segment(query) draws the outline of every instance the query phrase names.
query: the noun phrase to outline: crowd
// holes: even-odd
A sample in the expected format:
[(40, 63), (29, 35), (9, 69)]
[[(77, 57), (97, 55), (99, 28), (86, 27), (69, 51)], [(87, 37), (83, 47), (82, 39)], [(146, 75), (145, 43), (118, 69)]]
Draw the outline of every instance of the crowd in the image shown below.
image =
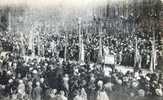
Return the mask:
[[(103, 37), (102, 38), (102, 42), (103, 56), (110, 55), (114, 55), (115, 57), (115, 64), (126, 66), (131, 66), (129, 67), (136, 66), (141, 66), (141, 68), (149, 69), (150, 67), (152, 56), (153, 55), (152, 46), (153, 37), (148, 35), (148, 33), (134, 33), (136, 32), (131, 33), (127, 33), (125, 34), (121, 32), (117, 32), (113, 33), (105, 33)], [(90, 38), (89, 42), (87, 41), (86, 40), (85, 47), (85, 52), (86, 58), (85, 56), (86, 62), (88, 58), (90, 62), (97, 62), (99, 49), (99, 36), (97, 35), (95, 36), (90, 36)], [(159, 57), (159, 55), (160, 55), (158, 51), (160, 50), (159, 46), (155, 44), (155, 49), (157, 57)], [(139, 36), (143, 34), (146, 34), (143, 36)], [(158, 64), (157, 62), (156, 65)], [(159, 58), (155, 58), (157, 59)], [(140, 35), (137, 35), (138, 34)]]
[[(72, 60), (78, 61), (79, 57), (79, 37), (74, 33), (77, 33), (77, 30), (73, 30), (70, 32), (66, 32), (61, 36), (57, 35), (54, 33), (41, 33), (37, 36), (34, 37), (33, 46), (34, 50), (31, 50), (31, 48), (29, 48), (29, 41), (25, 35), (21, 36), (22, 35), (10, 32), (2, 32), (0, 33), (2, 46), (5, 51), (12, 51), (22, 54), (22, 53), (30, 56), (33, 52), (36, 56), (49, 57), (56, 56), (56, 55), (62, 58), (66, 57), (67, 59)], [(133, 32), (134, 31), (124, 33), (122, 30), (118, 30), (118, 28), (114, 29), (113, 28), (115, 27), (111, 27), (109, 31), (103, 32), (102, 37), (102, 43), (103, 55), (104, 57), (107, 51), (108, 56), (109, 55), (113, 55), (115, 56), (116, 64), (127, 66), (140, 66), (143, 68), (149, 69), (150, 66), (153, 53), (152, 49), (152, 45), (153, 37), (151, 33)], [(82, 29), (83, 39), (84, 43), (85, 61), (86, 62), (94, 62), (94, 63), (98, 61), (99, 45), (99, 38), (100, 38), (98, 30), (93, 26), (89, 27), (88, 28), (88, 33), (86, 33), (86, 29)], [(155, 46), (157, 57), (160, 55), (158, 51), (160, 50), (159, 46), (155, 44)], [(67, 53), (64, 56), (65, 48), (66, 48)], [(66, 38), (65, 34), (68, 34), (67, 39), (66, 41)], [(160, 41), (158, 40), (156, 39), (156, 41)], [(129, 29), (132, 30), (134, 29)]]
[[(104, 45), (108, 46), (109, 50), (109, 54), (111, 55), (115, 55), (116, 57), (116, 63), (121, 65), (128, 66), (137, 66), (139, 65), (135, 63), (136, 59), (138, 58), (142, 60), (139, 63), (141, 63), (141, 67), (146, 68), (148, 69), (150, 65), (151, 58), (152, 52), (152, 46), (151, 41), (152, 41), (150, 37), (146, 38), (138, 37), (140, 36), (135, 35), (135, 33), (131, 33), (125, 34), (125, 35), (119, 32), (119, 34), (117, 31), (117, 33), (107, 37), (104, 42), (105, 42)], [(140, 32), (139, 34), (141, 34)], [(137, 55), (137, 58), (136, 57)]]
[[(67, 37), (63, 37), (50, 33), (44, 33), (40, 34), (33, 39), (33, 46), (34, 50), (31, 50), (28, 43), (29, 41), (25, 35), (16, 34), (8, 32), (0, 32), (1, 42), (0, 46), (1, 48), (0, 52), (6, 51), (10, 52), (0, 57), (0, 99), (17, 100), (118, 100), (129, 100), (132, 98), (157, 96), (162, 98), (163, 94), (163, 87), (162, 74), (158, 73), (144, 72), (139, 66), (149, 69), (150, 64), (152, 55), (152, 37), (148, 34), (139, 33), (137, 34), (133, 32), (129, 33), (126, 32), (125, 34), (120, 31), (113, 30), (114, 32), (107, 33), (107, 32), (100, 37), (98, 33), (94, 33), (87, 34), (84, 29), (82, 31), (84, 43), (85, 57), (85, 63), (83, 64), (78, 63), (79, 57), (79, 44), (77, 44), (79, 41), (78, 36), (71, 34)], [(108, 55), (114, 55), (116, 59), (115, 64), (118, 64), (126, 66), (135, 66), (134, 71), (129, 71), (125, 73), (117, 70), (114, 65), (106, 65), (102, 62), (98, 63), (100, 45), (99, 38), (101, 38), (103, 52), (103, 56)], [(111, 68), (109, 71), (105, 70), (107, 68)], [(35, 57), (31, 56), (34, 52)], [(64, 59), (65, 55), (67, 59)], [(66, 56), (65, 54), (65, 49), (66, 50)]]
[[(64, 17), (70, 13), (59, 11), (49, 15), (49, 11), (45, 13), (41, 12), (37, 15), (33, 9), (32, 13), (26, 14), (28, 15), (32, 14), (32, 16), (20, 15), (21, 21), (14, 21), (13, 32), (8, 32), (6, 26), (6, 31), (0, 31), (0, 100), (75, 100), (148, 100), (162, 100), (163, 96), (163, 75), (161, 72), (153, 70), (156, 65), (157, 68), (160, 53), (159, 42), (158, 25), (153, 24), (157, 19), (158, 11), (157, 7), (152, 8), (152, 4), (148, 10), (148, 7), (140, 7), (146, 14), (138, 10), (139, 7), (136, 2), (133, 6), (125, 8), (112, 5), (108, 5), (107, 9), (101, 8), (96, 12), (94, 7), (89, 19), (80, 14), (81, 18), (76, 16), (78, 10), (73, 11), (74, 15), (68, 17)], [(106, 64), (104, 60), (106, 56), (114, 57), (114, 64)], [(133, 70), (129, 70), (125, 72), (120, 69), (123, 65), (126, 69), (130, 69), (126, 67), (133, 67)], [(80, 62), (80, 57), (83, 53), (84, 57), (84, 62)], [(37, 16), (39, 23), (31, 18)], [(33, 24), (33, 25), (24, 30), (25, 26)], [(24, 20), (24, 17), (30, 21), (30, 24)], [(57, 13), (64, 13), (63, 16), (58, 15)], [(17, 32), (20, 31), (29, 31), (29, 33), (21, 32)], [(103, 15), (102, 10), (106, 10), (106, 11)], [(23, 25), (23, 27), (19, 27), (19, 25)], [(83, 49), (84, 53), (82, 52), (81, 48)], [(153, 25), (147, 25), (145, 24), (152, 24)], [(14, 17), (18, 20), (14, 14)], [(148, 20), (144, 20), (148, 17)], [(152, 71), (148, 71), (152, 68)], [(39, 21), (41, 15), (42, 17)]]
[[(142, 96), (140, 97), (149, 96), (163, 96), (161, 74), (157, 73), (149, 73), (145, 74), (141, 69), (135, 69), (134, 72), (129, 71), (126, 73), (119, 72), (113, 65), (111, 71), (105, 72), (105, 66), (100, 64), (92, 63), (94, 64), (86, 64), (82, 65), (75, 62), (68, 61), (66, 62), (61, 59), (57, 59), (53, 57), (51, 58), (32, 58), (22, 57), (13, 53), (7, 53), (6, 55), (1, 57), (1, 61), (0, 65), (1, 67), (0, 76), (0, 99), (8, 98), (10, 100), (99, 100), (120, 99), (115, 97), (119, 94), (119, 97), (127, 97), (125, 98), (132, 97)], [(107, 73), (107, 75), (104, 74)]]

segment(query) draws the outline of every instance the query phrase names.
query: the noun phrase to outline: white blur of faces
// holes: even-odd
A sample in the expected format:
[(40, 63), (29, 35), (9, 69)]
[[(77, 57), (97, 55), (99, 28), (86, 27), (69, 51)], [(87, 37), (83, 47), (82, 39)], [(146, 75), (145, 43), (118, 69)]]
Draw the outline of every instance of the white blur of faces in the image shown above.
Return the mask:
[(36, 86), (39, 87), (40, 86), (40, 82), (36, 82)]
[(40, 81), (42, 83), (44, 83), (44, 78), (41, 78)]
[(12, 63), (13, 62), (8, 62), (9, 67), (11, 67)]
[(17, 63), (14, 63), (13, 66), (14, 69), (18, 68), (17, 67)]
[(57, 90), (55, 89), (53, 89), (50, 94), (50, 97), (53, 98), (55, 97)]
[(99, 80), (97, 83), (97, 84), (101, 89), (103, 86), (103, 81)]

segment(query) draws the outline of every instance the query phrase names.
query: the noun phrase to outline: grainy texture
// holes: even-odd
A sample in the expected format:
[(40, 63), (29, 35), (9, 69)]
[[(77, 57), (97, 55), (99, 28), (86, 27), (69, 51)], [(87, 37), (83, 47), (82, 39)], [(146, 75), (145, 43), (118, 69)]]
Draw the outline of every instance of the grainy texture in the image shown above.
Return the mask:
[(0, 0), (0, 99), (3, 100), (162, 100), (163, 98), (163, 4), (162, 0), (33, 0)]

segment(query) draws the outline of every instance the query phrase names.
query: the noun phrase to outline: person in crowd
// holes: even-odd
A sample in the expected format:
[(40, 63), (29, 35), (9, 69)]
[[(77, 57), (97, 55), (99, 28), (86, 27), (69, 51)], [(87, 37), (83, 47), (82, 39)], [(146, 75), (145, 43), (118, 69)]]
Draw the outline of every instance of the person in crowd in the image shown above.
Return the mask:
[(26, 87), (26, 92), (28, 96), (29, 100), (33, 99), (32, 98), (32, 94), (33, 86), (32, 88), (33, 84), (31, 80), (28, 80)]
[(68, 100), (66, 96), (65, 95), (64, 91), (62, 89), (59, 94), (60, 95), (58, 95), (56, 100)]
[(156, 89), (155, 90), (157, 96), (163, 96), (163, 88), (161, 83), (158, 83), (158, 85)]
[(88, 100), (95, 100), (96, 98), (96, 87), (95, 82), (96, 80), (94, 74), (91, 74), (90, 81), (89, 83), (88, 81), (88, 88), (87, 86), (88, 90)]
[(52, 89), (50, 94), (50, 98), (47, 100), (57, 100), (57, 93), (56, 95), (57, 91), (56, 89)]
[(82, 96), (81, 98), (79, 90), (76, 90), (75, 93), (75, 98), (74, 96), (73, 100), (82, 100)]
[(65, 92), (66, 96), (68, 96), (69, 90), (69, 78), (68, 74), (65, 74), (62, 80), (63, 82), (63, 89)]
[(87, 94), (84, 88), (81, 88), (81, 92), (80, 95), (82, 99), (83, 100), (87, 100)]
[(42, 100), (41, 96), (42, 94), (42, 88), (40, 87), (40, 83), (38, 82), (36, 82), (36, 87), (33, 89), (32, 94), (32, 100)]
[(25, 83), (24, 85), (23, 80), (19, 80), (18, 91), (18, 95), (20, 100), (22, 100), (24, 97), (26, 93), (25, 92)]
[[(26, 97), (31, 100), (43, 100), (47, 98), (51, 100), (76, 100), (97, 100), (109, 100), (111, 92), (119, 95), (124, 94), (131, 97), (140, 96), (158, 96), (163, 97), (163, 88), (158, 76), (152, 73), (148, 73), (145, 75), (140, 69), (145, 67), (149, 68), (151, 60), (152, 55), (151, 44), (150, 40), (151, 36), (145, 36), (144, 35), (145, 39), (132, 33), (127, 33), (124, 35), (119, 32), (115, 32), (115, 34), (103, 34), (106, 36), (102, 38), (103, 49), (107, 49), (103, 55), (114, 55), (116, 59), (117, 64), (127, 66), (134, 66), (134, 61), (138, 60), (136, 63), (135, 67), (138, 67), (137, 70), (131, 71), (126, 72), (128, 73), (123, 73), (120, 71), (112, 69), (109, 76), (105, 76), (103, 69), (102, 64), (97, 64), (99, 46), (97, 34), (88, 34), (91, 36), (88, 37), (89, 43), (84, 43), (84, 48), (88, 55), (84, 56), (89, 58), (85, 60), (86, 64), (82, 65), (77, 63), (78, 59), (79, 46), (75, 44), (78, 39), (73, 37), (69, 37), (67, 45), (68, 53), (64, 55), (66, 48), (64, 41), (62, 39), (56, 38), (57, 40), (52, 39), (55, 36), (49, 33), (40, 35), (41, 36), (40, 40), (43, 47), (42, 54), (35, 58), (31, 57), (28, 59), (21, 54), (21, 41), (19, 40), (19, 36), (4, 32), (1, 37), (2, 45), (3, 50), (11, 52), (0, 58), (0, 99), (6, 97), (10, 97), (14, 100), (19, 100), (26, 99)], [(68, 57), (63, 61), (59, 62), (62, 55), (62, 60), (66, 56)], [(55, 41), (59, 41), (59, 43), (55, 43)], [(107, 87), (109, 91), (105, 91)], [(62, 54), (58, 54), (59, 51)], [(38, 46), (35, 44), (36, 48)], [(90, 64), (93, 63), (93, 66)], [(70, 61), (73, 60), (74, 62)]]
[(106, 92), (105, 91), (104, 87), (103, 86), (103, 81), (99, 80), (97, 84), (99, 89), (98, 88), (96, 100), (109, 100), (109, 98)]

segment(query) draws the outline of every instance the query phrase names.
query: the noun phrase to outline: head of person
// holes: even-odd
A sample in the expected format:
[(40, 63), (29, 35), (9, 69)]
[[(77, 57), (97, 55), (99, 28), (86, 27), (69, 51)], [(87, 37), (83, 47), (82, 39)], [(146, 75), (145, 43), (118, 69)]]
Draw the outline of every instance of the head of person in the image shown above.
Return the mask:
[(23, 80), (19, 80), (19, 84), (23, 84)]
[(143, 89), (139, 89), (141, 90), (138, 90), (138, 95), (141, 96), (145, 96), (145, 91)]
[(57, 93), (57, 89), (52, 89), (51, 93), (54, 95)]
[(43, 83), (44, 83), (44, 78), (40, 78), (40, 82)]
[(76, 96), (80, 95), (79, 90), (75, 90), (74, 95)]
[(65, 94), (63, 90), (61, 90), (60, 93), (61, 96), (64, 96)]
[(36, 86), (39, 87), (40, 86), (40, 82), (36, 82)]
[(69, 77), (68, 74), (63, 75), (66, 77)]
[(101, 90), (103, 87), (103, 81), (101, 80), (100, 79), (97, 83), (98, 86)]

